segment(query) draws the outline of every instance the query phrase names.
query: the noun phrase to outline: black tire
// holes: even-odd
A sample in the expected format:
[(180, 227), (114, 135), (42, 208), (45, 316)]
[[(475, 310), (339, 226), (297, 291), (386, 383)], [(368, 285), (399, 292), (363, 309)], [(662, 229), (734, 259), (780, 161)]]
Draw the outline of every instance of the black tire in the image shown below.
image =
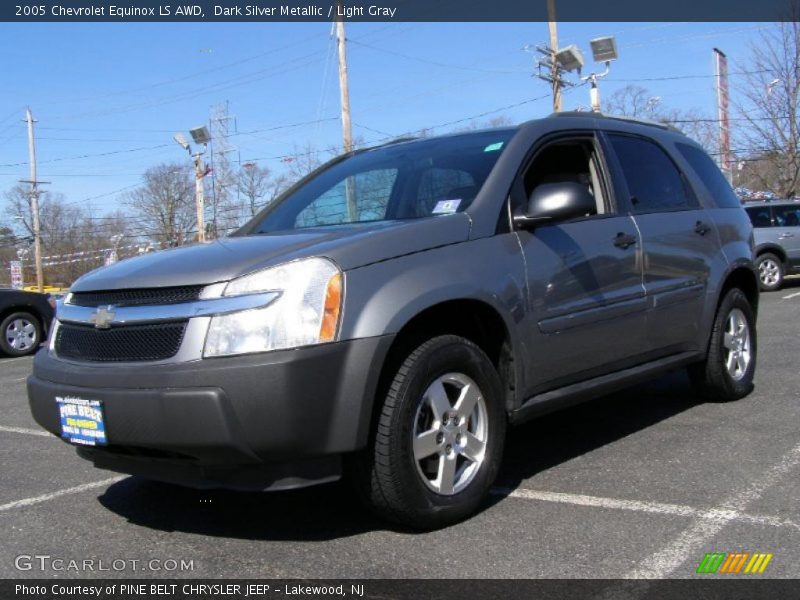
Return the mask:
[[(414, 529), (429, 530), (445, 526), (466, 518), (477, 511), (486, 498), (500, 466), (505, 438), (506, 419), (500, 378), (491, 362), (479, 347), (464, 338), (452, 335), (444, 335), (430, 339), (411, 352), (394, 375), (385, 398), (379, 400), (382, 404), (369, 445), (355, 460), (354, 475), (359, 494), (371, 509), (381, 517)], [(462, 464), (456, 470), (455, 480), (462, 476), (463, 489), (446, 494), (436, 493), (426, 484), (419, 461), (414, 454), (414, 432), (427, 401), (422, 397), (431, 386), (454, 373), (477, 385), (481, 400), (476, 401), (475, 406), (481, 403), (484, 410), (481, 417), (469, 417), (469, 423), (485, 422), (487, 426), (482, 462), (466, 460), (464, 456), (453, 458), (453, 465)], [(444, 449), (436, 434), (441, 453), (429, 456), (441, 469), (449, 457), (456, 457), (459, 447), (455, 442)], [(432, 427), (439, 425), (443, 432), (447, 418), (433, 421)], [(471, 465), (477, 465), (469, 478), (464, 475)], [(457, 407), (450, 401), (454, 416)]]
[[(757, 355), (757, 338), (754, 312), (745, 294), (739, 288), (733, 288), (727, 292), (719, 305), (712, 329), (706, 360), (689, 368), (689, 375), (697, 391), (705, 398), (715, 401), (731, 401), (740, 399), (752, 391)], [(730, 322), (735, 311), (744, 318), (748, 330), (749, 348), (749, 358), (745, 369), (736, 369), (740, 372), (735, 377), (728, 369), (728, 359), (731, 351), (726, 345), (726, 332), (732, 327)]]
[[(42, 340), (42, 328), (38, 318), (27, 312), (20, 311), (8, 315), (0, 324), (0, 350), (7, 355), (15, 357), (24, 356), (36, 352)], [(14, 330), (19, 330), (21, 323), (24, 331), (15, 343), (15, 337)]]
[(758, 256), (756, 260), (756, 266), (759, 276), (759, 286), (762, 291), (775, 291), (780, 289), (783, 284), (785, 273), (784, 263), (777, 255), (770, 253), (765, 253)]

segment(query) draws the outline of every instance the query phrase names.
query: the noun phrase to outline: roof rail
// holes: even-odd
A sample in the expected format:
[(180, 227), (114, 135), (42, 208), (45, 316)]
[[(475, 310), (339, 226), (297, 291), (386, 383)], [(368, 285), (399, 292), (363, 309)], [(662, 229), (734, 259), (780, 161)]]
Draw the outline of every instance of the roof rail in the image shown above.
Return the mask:
[(651, 120), (620, 115), (613, 115), (596, 112), (570, 111), (564, 111), (562, 112), (555, 112), (550, 115), (552, 117), (574, 117), (595, 118), (621, 121), (655, 127), (665, 130), (680, 132), (680, 130), (670, 124)]

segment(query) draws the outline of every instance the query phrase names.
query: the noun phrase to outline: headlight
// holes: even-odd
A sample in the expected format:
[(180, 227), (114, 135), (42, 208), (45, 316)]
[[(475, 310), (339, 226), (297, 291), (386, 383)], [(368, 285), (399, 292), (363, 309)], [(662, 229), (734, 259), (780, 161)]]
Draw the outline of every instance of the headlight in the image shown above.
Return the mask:
[(247, 275), (231, 281), (223, 292), (224, 297), (273, 291), (280, 295), (266, 307), (215, 316), (211, 320), (203, 354), (208, 357), (269, 351), (334, 341), (337, 336), (343, 293), (343, 275), (335, 264), (325, 258), (310, 258), (289, 263)]

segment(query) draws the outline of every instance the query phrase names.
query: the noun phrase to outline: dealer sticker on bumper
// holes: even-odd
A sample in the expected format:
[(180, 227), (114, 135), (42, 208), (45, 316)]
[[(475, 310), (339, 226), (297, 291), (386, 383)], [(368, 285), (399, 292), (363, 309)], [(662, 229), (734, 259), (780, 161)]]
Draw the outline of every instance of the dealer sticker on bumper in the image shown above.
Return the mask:
[(61, 436), (72, 443), (84, 445), (107, 445), (107, 440), (103, 415), (102, 402), (98, 400), (90, 400), (69, 396), (55, 398), (59, 408), (61, 427)]

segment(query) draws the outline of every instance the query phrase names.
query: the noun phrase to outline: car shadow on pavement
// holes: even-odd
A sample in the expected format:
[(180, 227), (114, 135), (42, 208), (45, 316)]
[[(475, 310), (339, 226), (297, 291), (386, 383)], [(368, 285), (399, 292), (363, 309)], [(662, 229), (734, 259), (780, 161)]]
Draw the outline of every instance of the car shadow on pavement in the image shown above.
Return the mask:
[[(347, 537), (375, 530), (407, 531), (377, 519), (361, 506), (349, 484), (344, 482), (285, 492), (257, 493), (218, 490), (204, 491), (185, 488), (129, 477), (109, 487), (99, 500), (104, 507), (138, 525), (164, 531), (175, 531), (236, 539), (317, 541)], [(542, 471), (594, 450), (673, 416), (701, 403), (692, 393), (686, 376), (680, 371), (628, 390), (546, 416), (510, 431), (504, 461), (497, 483), (504, 488), (514, 488), (522, 481)], [(503, 499), (495, 495), (484, 506), (488, 507)]]
[(704, 402), (694, 391), (684, 370), (678, 370), (644, 383), (586, 403), (539, 418), (509, 431), (503, 464), (497, 479), (497, 486), (504, 489), (512, 489), (536, 474), (607, 445), (672, 417)]

